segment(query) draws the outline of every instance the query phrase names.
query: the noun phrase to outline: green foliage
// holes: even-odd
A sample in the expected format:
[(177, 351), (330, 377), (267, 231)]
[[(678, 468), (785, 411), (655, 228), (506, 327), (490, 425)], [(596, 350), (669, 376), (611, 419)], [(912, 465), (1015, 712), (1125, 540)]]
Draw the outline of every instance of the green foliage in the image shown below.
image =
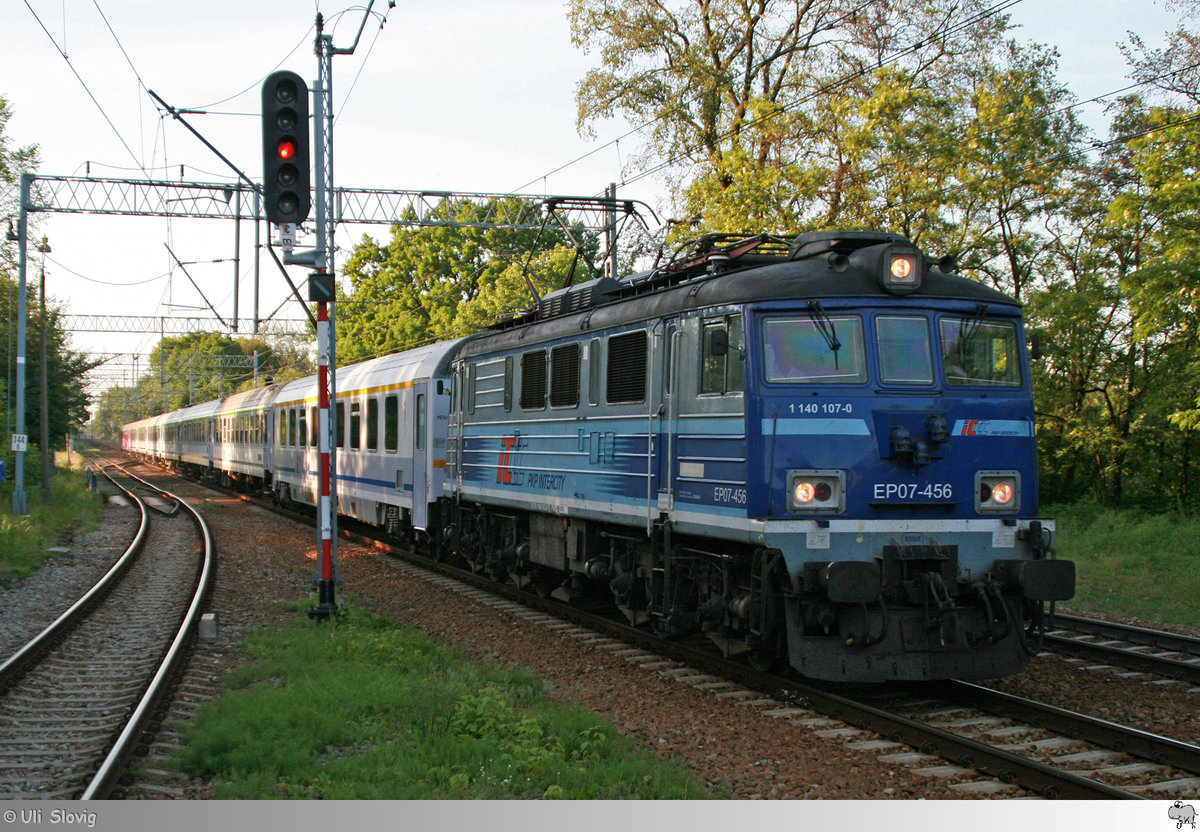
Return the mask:
[[(74, 532), (87, 532), (97, 527), (103, 510), (102, 499), (88, 491), (86, 478), (79, 472), (56, 470), (52, 479), (50, 503), (43, 503), (39, 466), (34, 465), (26, 482), (27, 515), (17, 516), (12, 514), (12, 481), (0, 484), (0, 588), (11, 586), (21, 579), (37, 572), (45, 560), (55, 556), (47, 550), (59, 544), (60, 538)], [(35, 450), (27, 459), (36, 461), (37, 455)]]
[(1184, 518), (1172, 512), (1151, 514), (1129, 510), (1115, 510), (1083, 503), (1069, 506), (1053, 506), (1050, 512), (1058, 519), (1057, 556), (1077, 562), (1077, 596), (1060, 607), (1115, 616), (1129, 616), (1152, 622), (1174, 623), (1200, 628), (1200, 520)]
[(280, 382), (311, 375), (315, 369), (309, 354), (310, 340), (294, 336), (271, 336), (235, 337), (218, 333), (194, 333), (166, 337), (152, 350), (144, 372), (131, 387), (111, 387), (101, 394), (91, 428), (94, 436), (117, 437), (121, 424), (163, 412), (165, 381), (167, 409), (177, 409), (267, 384), (269, 380)]
[[(593, 278), (587, 262), (596, 255), (595, 237), (575, 232), (585, 246), (579, 262), (563, 231), (551, 228), (541, 231), (439, 227), (413, 228), (398, 224), (392, 228), (390, 241), (384, 247), (366, 235), (345, 263), (344, 272), (349, 281), (349, 292), (339, 298), (337, 324), (339, 359), (348, 363), (393, 352), (429, 341), (468, 335), (506, 315), (525, 310), (534, 304), (530, 286), (541, 296), (572, 281), (579, 282)], [(488, 217), (505, 217), (505, 204), (476, 205), (464, 202), (439, 211), (465, 223)]]
[(201, 710), (180, 762), (190, 774), (214, 778), (220, 798), (280, 798), (321, 799), (700, 798), (705, 791), (675, 765), (635, 750), (634, 744), (594, 715), (551, 703), (541, 681), (522, 669), (485, 667), (460, 660), (425, 637), (368, 614), (355, 613), (355, 618), (320, 627), (304, 622), (254, 636), (246, 645), (255, 661), (234, 672), (227, 681), (228, 695)]

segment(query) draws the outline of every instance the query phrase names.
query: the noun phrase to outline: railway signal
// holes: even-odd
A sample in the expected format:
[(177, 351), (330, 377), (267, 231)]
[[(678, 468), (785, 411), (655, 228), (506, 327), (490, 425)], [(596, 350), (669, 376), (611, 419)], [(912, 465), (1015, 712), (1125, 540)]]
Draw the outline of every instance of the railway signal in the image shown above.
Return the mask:
[(311, 209), (309, 147), (309, 110), (307, 85), (299, 75), (283, 69), (269, 75), (262, 87), (262, 114), (264, 209), (269, 222), (277, 224), (300, 224), (306, 220)]

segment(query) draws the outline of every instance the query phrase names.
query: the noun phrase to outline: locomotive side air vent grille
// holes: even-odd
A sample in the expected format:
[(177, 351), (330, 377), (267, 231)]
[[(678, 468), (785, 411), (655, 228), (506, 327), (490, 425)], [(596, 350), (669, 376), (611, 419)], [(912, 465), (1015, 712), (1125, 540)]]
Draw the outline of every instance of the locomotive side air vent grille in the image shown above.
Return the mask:
[(608, 343), (607, 386), (607, 403), (631, 403), (644, 401), (646, 393), (647, 359), (647, 337), (645, 331), (636, 331), (612, 337)]
[(579, 403), (580, 379), (580, 346), (577, 342), (554, 348), (551, 353), (550, 401), (551, 407), (576, 407)]

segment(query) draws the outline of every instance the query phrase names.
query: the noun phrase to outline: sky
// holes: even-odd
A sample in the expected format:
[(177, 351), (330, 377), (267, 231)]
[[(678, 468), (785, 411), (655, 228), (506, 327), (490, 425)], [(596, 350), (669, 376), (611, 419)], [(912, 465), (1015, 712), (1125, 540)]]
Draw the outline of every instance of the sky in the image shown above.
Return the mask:
[[(152, 90), (175, 107), (206, 111), (188, 120), (253, 179), (260, 176), (259, 84), (275, 68), (294, 70), (310, 81), (318, 74), (312, 46), (316, 13), (321, 10), (337, 47), (350, 47), (363, 17), (362, 5), (350, 10), (323, 0), (215, 0), (192, 4), (154, 0), (2, 0), (5, 46), (0, 52), (0, 92), (13, 110), (7, 133), (13, 145), (39, 144), (42, 174), (229, 182), (231, 171), (181, 125), (160, 116), (146, 90)], [(335, 184), (344, 187), (596, 195), (621, 176), (638, 142), (619, 121), (598, 125), (594, 137), (581, 137), (576, 129), (574, 89), (595, 59), (572, 46), (564, 0), (400, 0), (389, 12), (386, 0), (377, 0), (354, 54), (334, 57)], [(52, 251), (45, 258), (47, 292), (70, 314), (205, 316), (209, 302), (226, 318), (233, 317), (234, 234), (231, 222), (55, 214), (39, 217), (34, 240), (45, 234)], [(1154, 46), (1177, 21), (1161, 0), (1023, 0), (1010, 10), (1018, 38), (1057, 46), (1062, 78), (1081, 101), (1128, 85), (1126, 64), (1118, 48), (1132, 29)], [(74, 348), (91, 353), (147, 353), (158, 343), (158, 334), (78, 332), (73, 337)], [(263, 318), (279, 306), (282, 319), (304, 317), (273, 265), (264, 256), (258, 302)], [(252, 227), (244, 222), (241, 235), (242, 270), (238, 311), (244, 333), (253, 314)], [(662, 192), (653, 180), (640, 180), (621, 195), (646, 201), (662, 214)], [(366, 230), (378, 237), (386, 228), (339, 227), (340, 260)], [(107, 385), (133, 371), (127, 361), (116, 360), (92, 382)], [(1105, 121), (1100, 104), (1083, 108), (1085, 121), (1102, 134)], [(183, 261), (200, 292), (174, 264), (167, 245)], [(41, 269), (41, 256), (31, 251), (31, 274)], [(293, 268), (293, 280), (303, 281), (304, 269)]]

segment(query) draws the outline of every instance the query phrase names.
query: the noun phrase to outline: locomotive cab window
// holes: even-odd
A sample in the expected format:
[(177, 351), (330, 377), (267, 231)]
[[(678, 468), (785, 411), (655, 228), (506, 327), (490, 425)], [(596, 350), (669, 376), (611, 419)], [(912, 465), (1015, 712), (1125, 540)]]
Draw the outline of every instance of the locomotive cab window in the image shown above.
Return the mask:
[(876, 319), (876, 333), (879, 357), (881, 381), (885, 384), (910, 385), (931, 385), (933, 381), (932, 346), (927, 318), (915, 316), (880, 316)]
[(819, 306), (806, 317), (769, 318), (763, 323), (764, 363), (767, 382), (780, 383), (829, 384), (861, 384), (867, 380), (862, 318), (846, 315), (828, 316)]
[(943, 318), (940, 323), (943, 370), (947, 386), (981, 386), (1020, 387), (1021, 375), (1015, 324), (1009, 321), (987, 320), (978, 317), (972, 318)]
[(744, 388), (744, 363), (742, 318), (739, 314), (707, 321), (702, 324), (702, 344), (700, 393), (721, 395), (742, 392)]

